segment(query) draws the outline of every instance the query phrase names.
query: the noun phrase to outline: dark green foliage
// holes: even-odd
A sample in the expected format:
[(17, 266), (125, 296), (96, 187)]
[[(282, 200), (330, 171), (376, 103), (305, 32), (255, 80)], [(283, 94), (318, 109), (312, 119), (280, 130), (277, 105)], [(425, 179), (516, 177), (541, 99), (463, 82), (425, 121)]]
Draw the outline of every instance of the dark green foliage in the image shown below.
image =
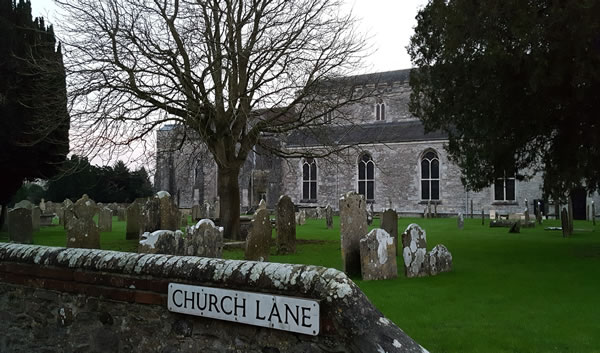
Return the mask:
[(23, 181), (38, 178), (49, 178), (56, 174), (69, 149), (68, 133), (70, 121), (67, 109), (65, 76), (60, 45), (57, 48), (52, 26), (47, 27), (41, 18), (31, 19), (31, 2), (22, 0), (17, 3), (12, 0), (0, 0), (0, 164), (2, 172), (0, 176), (0, 204), (6, 204), (21, 185)]
[(430, 0), (428, 5), (417, 15), (418, 24), (408, 50), (417, 69), (412, 72), (410, 81), (412, 89), (410, 110), (423, 121), (427, 130), (443, 129), (451, 135), (448, 150), (452, 158), (462, 169), (464, 183), (471, 189), (478, 190), (492, 183), (497, 176), (517, 170), (520, 178), (527, 178), (537, 171), (544, 174), (544, 192), (549, 196), (561, 198), (583, 182), (589, 191), (598, 190), (600, 179), (600, 122), (598, 116), (600, 100), (600, 1), (554, 1), (546, 0), (524, 1), (515, 0), (503, 1)]
[(11, 206), (18, 202), (22, 200), (28, 200), (34, 204), (39, 204), (41, 200), (44, 196), (45, 192), (44, 188), (42, 186), (35, 183), (24, 183), (17, 191), (13, 197), (11, 203), (8, 205)]
[(91, 165), (86, 158), (73, 155), (70, 160), (65, 163), (66, 168), (58, 179), (49, 181), (46, 196), (47, 200), (60, 202), (67, 198), (75, 201), (85, 194), (97, 202), (109, 203), (114, 202), (133, 202), (136, 198), (151, 196), (153, 192), (149, 177), (144, 167), (131, 173), (123, 162), (119, 161), (112, 167), (108, 166), (102, 167)]

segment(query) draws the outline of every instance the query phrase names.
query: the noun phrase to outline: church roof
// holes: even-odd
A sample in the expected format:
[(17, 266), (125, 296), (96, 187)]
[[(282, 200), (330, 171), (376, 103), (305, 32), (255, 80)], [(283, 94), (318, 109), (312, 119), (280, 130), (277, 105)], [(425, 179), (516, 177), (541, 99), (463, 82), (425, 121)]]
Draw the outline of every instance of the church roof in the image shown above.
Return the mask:
[(434, 131), (429, 133), (425, 133), (423, 125), (420, 120), (409, 120), (411, 121), (391, 122), (380, 122), (368, 124), (361, 124), (341, 126), (321, 127), (313, 131), (301, 130), (296, 131), (287, 138), (287, 147), (310, 147), (319, 146), (327, 144), (340, 145), (349, 145), (408, 142), (439, 140), (444, 140), (448, 138), (446, 133), (439, 131)]

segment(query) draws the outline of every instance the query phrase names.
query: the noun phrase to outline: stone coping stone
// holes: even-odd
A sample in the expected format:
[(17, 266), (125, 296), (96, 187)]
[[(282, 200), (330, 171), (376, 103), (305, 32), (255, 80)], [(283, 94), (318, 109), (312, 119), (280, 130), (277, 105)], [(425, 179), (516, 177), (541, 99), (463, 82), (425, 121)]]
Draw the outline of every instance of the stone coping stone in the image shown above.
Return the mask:
[(110, 273), (133, 276), (163, 278), (175, 281), (179, 280), (190, 284), (209, 285), (225, 288), (309, 298), (320, 300), (322, 323), (321, 335), (334, 334), (346, 338), (348, 344), (357, 352), (427, 352), (373, 306), (355, 283), (341, 271), (318, 266), (235, 260), (156, 254), (143, 254), (94, 249), (69, 248), (7, 243), (0, 243), (0, 263), (8, 262), (39, 265), (41, 267), (56, 267), (84, 271)]

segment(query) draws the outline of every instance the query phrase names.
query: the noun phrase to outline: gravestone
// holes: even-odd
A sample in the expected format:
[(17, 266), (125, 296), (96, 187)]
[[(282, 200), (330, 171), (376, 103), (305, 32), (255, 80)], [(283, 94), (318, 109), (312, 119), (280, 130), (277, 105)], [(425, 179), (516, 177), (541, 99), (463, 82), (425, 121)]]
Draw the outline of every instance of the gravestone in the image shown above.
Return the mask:
[(464, 229), (464, 217), (462, 213), (463, 212), (459, 212), (457, 220), (457, 226), (460, 230)]
[(134, 201), (126, 210), (126, 216), (127, 220), (126, 227), (126, 239), (139, 239), (141, 232), (141, 223), (142, 219), (140, 202)]
[(423, 218), (428, 219), (429, 217), (428, 211), (427, 207), (425, 207), (423, 213)]
[(184, 245), (183, 234), (180, 230), (175, 231), (165, 230), (159, 230), (152, 232), (146, 232), (141, 235), (138, 247), (138, 253), (165, 254), (170, 254), (175, 255), (182, 254)]
[(165, 191), (159, 191), (156, 195), (159, 201), (160, 215), (160, 229), (171, 230), (175, 230), (179, 229), (180, 223), (180, 213), (178, 208), (175, 204), (174, 201), (169, 193)]
[(32, 209), (32, 227), (33, 231), (37, 231), (40, 230), (41, 214), (41, 210), (38, 206), (34, 206)]
[(387, 209), (382, 215), (381, 228), (385, 230), (394, 240), (395, 249), (398, 249), (398, 216), (395, 211), (391, 209)]
[(529, 200), (525, 199), (525, 211), (524, 209), (525, 223), (528, 224), (529, 224), (530, 217), (529, 214), (528, 201)]
[(200, 219), (206, 219), (210, 218), (210, 211), (211, 207), (208, 201), (204, 201), (204, 202), (200, 210), (200, 215), (199, 213)]
[(426, 255), (427, 255), (426, 248), (427, 244), (426, 239), (426, 231), (416, 224), (410, 224), (406, 229), (402, 235), (402, 239), (403, 255), (405, 275), (407, 278), (411, 278), (425, 276), (428, 274), (428, 265)]
[(361, 276), (363, 280), (378, 280), (396, 278), (397, 274), (396, 249), (394, 246), (394, 240), (385, 230), (376, 228), (372, 230), (364, 237), (360, 241)]
[(341, 246), (341, 250), (343, 266), (343, 270), (349, 275), (361, 275), (360, 262), (360, 239), (367, 234), (368, 230), (367, 225), (367, 221), (366, 202), (360, 194), (353, 192), (349, 192), (339, 200), (340, 220)]
[(261, 199), (258, 205), (258, 209), (257, 210), (263, 209), (267, 209), (267, 205), (265, 200), (263, 199)]
[(69, 199), (65, 199), (62, 204), (62, 211), (63, 209), (62, 216), (63, 214), (62, 223), (64, 229), (67, 229), (69, 220), (74, 217), (73, 216), (73, 202)]
[(428, 268), (430, 276), (436, 275), (443, 272), (450, 272), (452, 269), (452, 255), (444, 245), (438, 244), (429, 252), (427, 257), (429, 262)]
[(40, 208), (42, 214), (44, 214), (46, 211), (46, 203), (44, 198), (42, 198), (39, 204), (39, 208)]
[(323, 213), (322, 209), (318, 206), (317, 206), (315, 211), (316, 215), (316, 218), (319, 219), (323, 219)]
[(192, 219), (193, 222), (195, 222), (201, 219), (200, 214), (201, 214), (200, 205), (193, 205), (191, 209)]
[(327, 205), (325, 209), (325, 211), (326, 225), (328, 229), (332, 229), (333, 227), (333, 211), (330, 205)]
[(16, 207), (8, 211), (8, 225), (9, 241), (18, 243), (29, 244), (33, 244), (32, 210), (25, 207)]
[(569, 222), (569, 218), (567, 212), (567, 210), (563, 207), (562, 211), (561, 212), (561, 224), (563, 237), (569, 237), (570, 235), (569, 228), (570, 230)]
[(304, 225), (306, 222), (306, 215), (305, 210), (301, 210), (295, 214), (296, 218), (296, 224), (300, 226)]
[(277, 228), (277, 245), (279, 254), (288, 254), (295, 253), (296, 249), (296, 236), (295, 213), (295, 207), (290, 197), (286, 195), (282, 195), (279, 200), (277, 206), (276, 226)]
[(374, 216), (373, 206), (372, 202), (369, 206), (369, 210), (367, 212), (367, 225), (371, 226), (370, 225), (372, 224)]
[(183, 247), (183, 255), (188, 256), (197, 256), (215, 258), (222, 258), (223, 242), (223, 227), (218, 227), (209, 219), (204, 219), (199, 221), (196, 225), (187, 228), (187, 233), (184, 240)]
[(520, 226), (521, 222), (519, 221), (517, 221), (513, 223), (509, 230), (509, 233), (520, 233)]
[(269, 216), (269, 212), (265, 209), (258, 209), (254, 215), (246, 241), (245, 252), (245, 260), (262, 261), (268, 261), (270, 252), (270, 244), (272, 232), (272, 228)]
[(22, 200), (15, 204), (14, 209), (19, 208), (25, 208), (29, 210), (32, 210), (34, 206), (30, 201), (25, 199), (26, 200)]
[(117, 216), (118, 221), (126, 221), (127, 219), (127, 212), (126, 208), (122, 207), (118, 207), (117, 210)]
[(102, 207), (99, 211), (98, 218), (98, 223), (99, 231), (102, 232), (112, 232), (112, 210), (106, 207)]
[(85, 193), (72, 207), (72, 216), (65, 219), (67, 226), (67, 247), (76, 248), (81, 248), (100, 249), (100, 234), (97, 226), (93, 219), (94, 216), (97, 212), (97, 206)]
[(542, 225), (542, 215), (541, 206), (541, 202), (538, 202), (538, 204), (536, 216), (537, 221), (539, 225)]
[(596, 225), (596, 221), (595, 204), (593, 200), (592, 203), (592, 221), (594, 226)]
[(50, 213), (55, 213), (56, 211), (56, 206), (52, 201), (48, 201), (46, 202), (45, 203), (45, 211), (43, 212)]
[(213, 212), (214, 218), (219, 219), (220, 217), (220, 204), (219, 200), (216, 200), (214, 203), (213, 208)]

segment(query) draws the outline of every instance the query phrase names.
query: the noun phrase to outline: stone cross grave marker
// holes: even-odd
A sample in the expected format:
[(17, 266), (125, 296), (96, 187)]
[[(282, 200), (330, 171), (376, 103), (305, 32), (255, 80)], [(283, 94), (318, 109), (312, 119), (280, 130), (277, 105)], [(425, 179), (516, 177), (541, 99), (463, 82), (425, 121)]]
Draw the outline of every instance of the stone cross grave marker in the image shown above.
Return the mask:
[(349, 192), (339, 200), (340, 220), (341, 246), (342, 259), (344, 272), (350, 275), (361, 275), (360, 260), (360, 239), (367, 234), (367, 221), (366, 202), (360, 194), (353, 192)]
[(277, 245), (279, 254), (288, 254), (295, 253), (296, 249), (296, 232), (295, 207), (290, 197), (286, 195), (282, 195), (279, 200), (277, 206), (277, 214), (276, 218), (277, 232)]
[(254, 215), (246, 241), (245, 252), (245, 260), (262, 261), (268, 261), (270, 253), (270, 244), (272, 232), (272, 228), (269, 213), (266, 209), (258, 209)]
[(360, 241), (361, 274), (363, 280), (377, 280), (395, 278), (397, 277), (396, 249), (394, 246), (394, 240), (385, 230), (376, 228), (372, 230), (364, 237)]

